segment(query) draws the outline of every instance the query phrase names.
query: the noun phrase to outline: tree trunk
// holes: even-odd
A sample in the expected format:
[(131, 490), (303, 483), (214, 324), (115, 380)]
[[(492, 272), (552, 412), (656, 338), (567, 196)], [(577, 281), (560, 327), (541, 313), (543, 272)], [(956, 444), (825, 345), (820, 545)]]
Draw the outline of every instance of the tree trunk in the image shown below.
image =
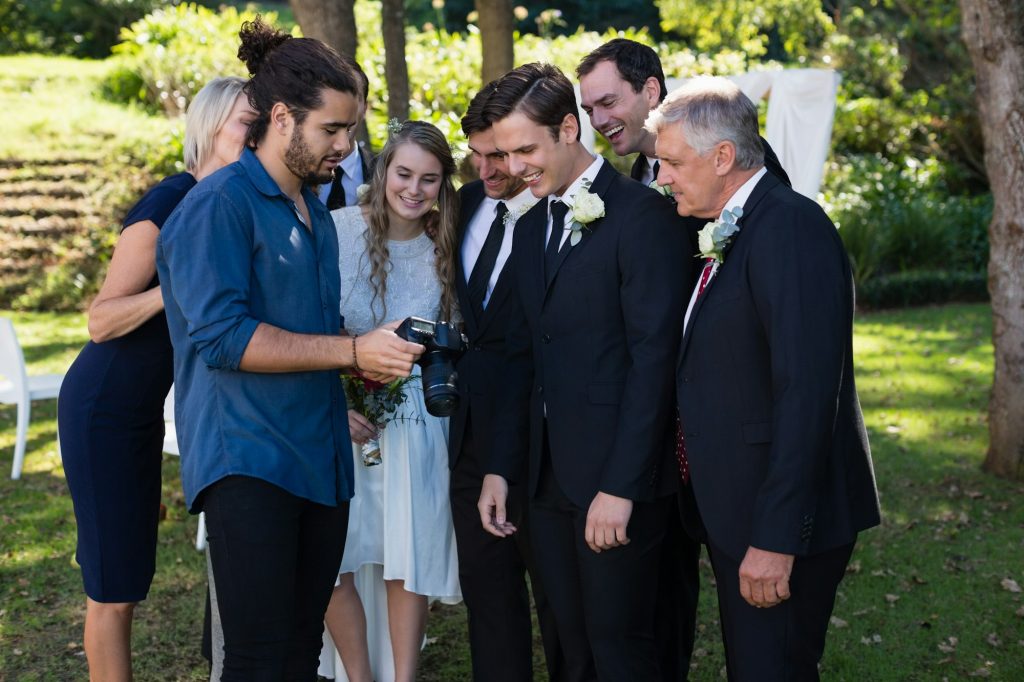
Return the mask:
[[(290, 0), (290, 5), (304, 36), (319, 39), (340, 53), (355, 59), (358, 42), (358, 37), (354, 9), (354, 0)], [(356, 139), (366, 144), (369, 139), (365, 119), (357, 126)]]
[(388, 117), (403, 121), (408, 119), (410, 90), (407, 63), (406, 65), (404, 7), (403, 0), (382, 0), (382, 29), (385, 52), (385, 75), (388, 87)]
[(1017, 1), (987, 0), (960, 0), (962, 15), (962, 33), (976, 71), (977, 99), (984, 140), (986, 170), (994, 197), (994, 214), (989, 228), (990, 250), (988, 281), (993, 317), (993, 337), (995, 366), (993, 387), (989, 408), (990, 446), (983, 468), (996, 475), (1017, 479), (1024, 479), (1024, 192), (1020, 192), (1024, 184), (1024, 6)]
[(486, 84), (512, 70), (514, 63), (514, 53), (513, 40), (514, 20), (512, 0), (475, 0), (475, 6), (479, 16), (479, 24), (482, 49), (482, 84)]
[(355, 59), (357, 44), (357, 33), (354, 9), (354, 0), (290, 0), (290, 5), (304, 36), (319, 39), (342, 54)]

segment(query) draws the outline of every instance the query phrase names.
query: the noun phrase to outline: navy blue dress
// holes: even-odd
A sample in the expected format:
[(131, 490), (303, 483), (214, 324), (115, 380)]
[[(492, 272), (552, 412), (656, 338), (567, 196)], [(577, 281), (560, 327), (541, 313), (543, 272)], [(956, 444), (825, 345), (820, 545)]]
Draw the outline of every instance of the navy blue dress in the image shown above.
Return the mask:
[[(74, 507), (78, 530), (77, 560), (82, 570), (85, 593), (94, 601), (112, 603), (138, 602), (146, 598), (154, 574), (160, 501), (162, 445), (164, 435), (163, 404), (173, 380), (172, 348), (163, 310), (129, 334), (100, 343), (88, 342), (68, 371), (58, 398), (58, 422), (63, 464)], [(149, 219), (159, 228), (196, 182), (191, 174), (181, 173), (167, 178), (147, 192), (125, 217), (122, 228)], [(155, 277), (148, 288), (159, 285)]]

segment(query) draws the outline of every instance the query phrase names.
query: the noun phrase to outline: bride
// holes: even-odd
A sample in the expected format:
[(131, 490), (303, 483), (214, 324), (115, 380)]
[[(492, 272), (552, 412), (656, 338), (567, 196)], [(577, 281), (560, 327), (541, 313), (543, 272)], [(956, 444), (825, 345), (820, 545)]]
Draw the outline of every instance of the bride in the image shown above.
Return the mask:
[[(413, 682), (424, 635), (429, 597), (454, 602), (460, 599), (456, 553), (448, 495), (447, 418), (433, 417), (425, 409), (418, 366), (414, 378), (403, 386), (407, 398), (383, 430), (353, 409), (348, 411), (355, 461), (355, 496), (351, 503), (347, 539), (339, 578), (324, 620), (351, 682)], [(332, 211), (340, 244), (341, 310), (347, 331), (356, 335), (375, 328), (382, 321), (415, 316), (432, 320), (451, 320), (455, 314), (454, 261), (457, 197), (452, 182), (455, 164), (445, 136), (429, 122), (392, 123), (390, 137), (377, 161), (370, 186), (357, 206)], [(362, 442), (379, 438), (381, 464), (366, 467), (359, 452)], [(337, 680), (346, 677), (335, 670)]]

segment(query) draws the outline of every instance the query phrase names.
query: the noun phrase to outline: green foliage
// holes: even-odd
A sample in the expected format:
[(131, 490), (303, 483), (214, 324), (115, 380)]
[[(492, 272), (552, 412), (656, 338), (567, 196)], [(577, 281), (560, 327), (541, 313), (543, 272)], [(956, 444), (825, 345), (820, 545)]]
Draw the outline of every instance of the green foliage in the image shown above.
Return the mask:
[[(950, 294), (928, 284), (933, 278), (890, 278), (895, 274), (937, 270), (968, 273), (984, 284), (988, 253), (987, 227), (992, 217), (991, 196), (969, 197), (951, 195), (943, 180), (939, 162), (933, 159), (921, 163), (911, 160), (900, 166), (879, 154), (842, 158), (831, 163), (823, 196), (826, 210), (836, 223), (850, 257), (860, 291), (876, 277), (890, 276), (882, 286), (885, 293), (903, 283), (915, 291), (906, 293), (907, 301), (923, 302), (925, 293), (936, 290), (938, 297), (931, 302), (945, 301), (960, 295), (964, 285), (950, 281)], [(886, 306), (896, 299), (891, 293), (877, 295), (860, 296), (860, 302)]]
[(951, 270), (918, 270), (897, 273), (874, 278), (856, 288), (857, 306), (871, 309), (896, 308), (954, 302), (988, 301), (987, 277), (984, 272)]
[(105, 57), (117, 39), (119, 29), (170, 0), (0, 0), (0, 54), (10, 54), (29, 51), (97, 58)]
[(777, 43), (774, 52), (780, 49), (793, 58), (807, 55), (812, 48), (817, 46), (833, 28), (828, 16), (824, 14), (820, 0), (735, 0), (728, 2), (713, 0), (656, 0), (662, 19), (661, 25), (664, 31), (677, 34), (701, 51), (712, 52), (724, 48), (745, 52), (752, 59), (768, 54), (771, 41)]
[[(114, 101), (139, 101), (152, 110), (161, 110), (170, 115), (182, 114), (196, 93), (212, 78), (227, 75), (247, 76), (244, 65), (237, 58), (238, 32), (242, 22), (255, 17), (256, 11), (224, 7), (217, 11), (191, 3), (156, 10), (121, 31), (121, 42), (114, 47), (114, 65), (102, 88), (103, 94)], [(276, 22), (276, 14), (269, 12), (263, 16), (270, 23)]]
[[(644, 27), (660, 36), (658, 11), (653, 0), (603, 0), (597, 3), (590, 0), (518, 0), (512, 4), (519, 10), (514, 28), (522, 34), (543, 34), (546, 29), (549, 36), (574, 33), (581, 27), (602, 33), (610, 29), (616, 30), (631, 27)], [(428, 25), (446, 28), (450, 32), (465, 32), (470, 24), (475, 23), (475, 18), (470, 18), (476, 10), (474, 0), (446, 0), (440, 10), (434, 9), (433, 3), (422, 0), (405, 0), (405, 11), (407, 24), (419, 28)], [(545, 22), (540, 15), (558, 10), (560, 25), (543, 26)]]
[(844, 76), (838, 96), (834, 138), (835, 150), (842, 155), (882, 152), (893, 161), (934, 158), (942, 161), (942, 173), (952, 193), (978, 194), (987, 191), (982, 155), (983, 145), (974, 103), (973, 69), (959, 34), (959, 4), (954, 0), (853, 0), (843, 11), (836, 31), (828, 38), (819, 56), (825, 65), (838, 69)]

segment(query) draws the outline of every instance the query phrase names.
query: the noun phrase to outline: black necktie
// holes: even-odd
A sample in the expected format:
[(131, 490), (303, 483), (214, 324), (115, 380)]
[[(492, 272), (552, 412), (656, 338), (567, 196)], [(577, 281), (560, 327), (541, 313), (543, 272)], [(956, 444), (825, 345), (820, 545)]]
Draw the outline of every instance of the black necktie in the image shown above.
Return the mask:
[(549, 209), (551, 216), (551, 231), (545, 252), (545, 269), (546, 277), (549, 281), (554, 273), (556, 263), (564, 230), (565, 219), (568, 211), (568, 205), (559, 200), (553, 199), (549, 204)]
[(335, 168), (331, 185), (331, 189), (326, 202), (327, 210), (334, 210), (346, 206), (346, 197), (344, 188), (342, 184), (342, 180), (344, 173), (340, 165)]
[(471, 303), (478, 320), (482, 315), (487, 287), (493, 271), (504, 236), (504, 219), (508, 211), (504, 202), (498, 202), (496, 209), (496, 214), (468, 281), (468, 289)]
[(653, 165), (653, 182), (657, 182), (658, 175), (660, 170), (660, 161), (656, 160)]

